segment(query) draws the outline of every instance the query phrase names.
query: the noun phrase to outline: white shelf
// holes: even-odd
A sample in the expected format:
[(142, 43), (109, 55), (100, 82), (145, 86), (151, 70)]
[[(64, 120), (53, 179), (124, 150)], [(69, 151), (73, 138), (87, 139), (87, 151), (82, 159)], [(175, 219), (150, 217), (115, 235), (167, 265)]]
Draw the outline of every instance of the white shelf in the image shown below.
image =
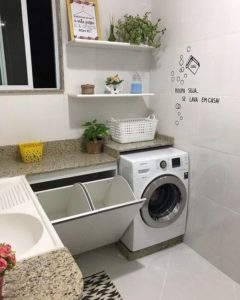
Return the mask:
[(152, 93), (148, 93), (136, 94), (132, 94), (128, 93), (130, 94), (89, 94), (91, 95), (83, 94), (68, 94), (69, 97), (76, 98), (124, 98), (129, 97), (134, 98), (148, 96), (153, 96), (156, 94)]
[(123, 49), (123, 48), (127, 50), (151, 50), (155, 48), (145, 45), (135, 45), (128, 43), (116, 42), (102, 41), (98, 40), (94, 40), (74, 39), (76, 40), (67, 42), (67, 45), (71, 47), (79, 47), (107, 49)]

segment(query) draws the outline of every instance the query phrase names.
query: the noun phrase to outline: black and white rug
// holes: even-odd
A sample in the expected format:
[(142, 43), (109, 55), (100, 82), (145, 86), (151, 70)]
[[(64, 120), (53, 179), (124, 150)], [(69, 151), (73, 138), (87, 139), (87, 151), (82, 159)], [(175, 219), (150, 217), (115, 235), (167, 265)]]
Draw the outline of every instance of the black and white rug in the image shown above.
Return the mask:
[(100, 272), (84, 278), (84, 289), (83, 293), (82, 300), (122, 300), (121, 296), (114, 285), (109, 277), (105, 272), (106, 271), (102, 271)]

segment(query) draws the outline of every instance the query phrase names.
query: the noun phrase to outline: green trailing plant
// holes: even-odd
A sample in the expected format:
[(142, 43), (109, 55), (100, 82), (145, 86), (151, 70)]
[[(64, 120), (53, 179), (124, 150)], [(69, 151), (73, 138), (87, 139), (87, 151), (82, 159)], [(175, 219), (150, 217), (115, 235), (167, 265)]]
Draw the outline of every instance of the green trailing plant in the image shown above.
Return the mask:
[(103, 123), (97, 123), (97, 121), (96, 119), (90, 122), (87, 122), (81, 126), (83, 126), (86, 127), (84, 131), (83, 136), (86, 141), (91, 141), (96, 142), (103, 139), (107, 136), (109, 135), (109, 128)]
[(146, 12), (143, 17), (139, 16), (140, 15), (134, 16), (128, 14), (124, 15), (123, 19), (118, 20), (116, 27), (116, 35), (119, 41), (125, 42), (138, 45), (143, 44), (157, 48), (161, 47), (160, 46), (160, 40), (161, 36), (165, 33), (166, 29), (159, 29), (159, 25), (162, 19), (158, 19), (156, 23), (152, 23), (152, 22), (149, 18), (150, 12)]

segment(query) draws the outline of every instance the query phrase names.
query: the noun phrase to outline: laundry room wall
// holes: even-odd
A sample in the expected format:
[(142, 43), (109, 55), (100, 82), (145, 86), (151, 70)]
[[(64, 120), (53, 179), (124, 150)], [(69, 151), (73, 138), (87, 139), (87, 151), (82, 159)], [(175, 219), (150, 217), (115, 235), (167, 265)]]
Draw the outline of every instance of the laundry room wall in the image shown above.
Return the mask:
[(154, 110), (159, 120), (158, 130), (163, 134), (174, 136), (178, 148), (189, 151), (190, 155), (190, 192), (187, 228), (185, 242), (195, 250), (235, 280), (240, 282), (240, 241), (239, 237), (240, 219), (240, 141), (239, 136), (240, 120), (239, 116), (240, 106), (240, 90), (239, 86), (240, 70), (240, 2), (236, 0), (193, 1), (189, 0), (152, 0), (153, 19), (162, 18), (162, 24), (168, 29), (162, 41), (161, 51), (154, 54), (150, 80), (152, 89), (157, 95), (150, 101), (150, 108)]
[[(14, 144), (25, 141), (36, 140), (40, 140), (44, 141), (77, 138), (81, 137), (82, 131), (81, 124), (88, 120), (91, 120), (96, 118), (100, 121), (105, 121), (111, 117), (118, 118), (137, 117), (147, 115), (147, 99), (139, 98), (105, 99), (97, 99), (77, 100), (69, 97), (68, 94), (78, 94), (80, 91), (80, 85), (84, 83), (91, 83), (95, 84), (97, 93), (104, 91), (104, 82), (107, 76), (118, 73), (120, 77), (124, 79), (124, 91), (128, 92), (130, 88), (130, 83), (134, 71), (141, 71), (143, 82), (143, 91), (149, 92), (149, 75), (151, 64), (151, 53), (142, 51), (128, 51), (108, 49), (95, 49), (72, 47), (65, 46), (68, 40), (68, 25), (66, 9), (66, 0), (56, 0), (60, 1), (61, 9), (61, 18), (63, 45), (63, 56), (65, 89), (63, 94), (17, 95), (0, 95), (0, 145)], [(114, 0), (98, 0), (101, 28), (103, 39), (107, 39), (109, 27), (109, 15), (113, 14), (116, 20), (126, 14), (143, 14), (151, 9), (151, 0), (124, 0), (120, 1)]]

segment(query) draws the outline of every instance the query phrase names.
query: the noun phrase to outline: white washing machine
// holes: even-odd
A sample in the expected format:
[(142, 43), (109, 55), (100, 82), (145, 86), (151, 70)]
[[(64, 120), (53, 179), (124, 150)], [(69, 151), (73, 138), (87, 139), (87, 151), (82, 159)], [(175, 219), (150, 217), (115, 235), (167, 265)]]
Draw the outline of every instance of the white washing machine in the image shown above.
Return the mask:
[(188, 197), (188, 153), (182, 151), (171, 147), (160, 149), (133, 153), (120, 156), (119, 173), (127, 180), (134, 192), (137, 198), (146, 198), (145, 203), (121, 239), (121, 242), (131, 251), (136, 251), (161, 243), (182, 235), (185, 233), (187, 211)]

